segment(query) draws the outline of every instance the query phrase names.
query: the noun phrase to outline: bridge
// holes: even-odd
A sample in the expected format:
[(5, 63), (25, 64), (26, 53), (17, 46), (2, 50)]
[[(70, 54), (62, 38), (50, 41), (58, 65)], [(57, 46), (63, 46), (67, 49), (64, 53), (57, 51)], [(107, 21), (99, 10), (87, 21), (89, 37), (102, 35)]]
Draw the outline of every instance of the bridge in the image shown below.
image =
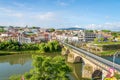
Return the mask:
[[(81, 63), (83, 64), (82, 71), (82, 77), (85, 78), (98, 78), (96, 77), (101, 78), (96, 80), (102, 80), (103, 76), (107, 75), (109, 72), (110, 74), (109, 69), (113, 67), (113, 62), (110, 61), (98, 56), (91, 53), (87, 51), (80, 48), (78, 48), (69, 44), (68, 44), (64, 42), (60, 42), (63, 44), (64, 50), (62, 53), (63, 55), (67, 55), (67, 61), (71, 63), (83, 62)], [(115, 72), (120, 74), (120, 65), (114, 63), (114, 68)]]

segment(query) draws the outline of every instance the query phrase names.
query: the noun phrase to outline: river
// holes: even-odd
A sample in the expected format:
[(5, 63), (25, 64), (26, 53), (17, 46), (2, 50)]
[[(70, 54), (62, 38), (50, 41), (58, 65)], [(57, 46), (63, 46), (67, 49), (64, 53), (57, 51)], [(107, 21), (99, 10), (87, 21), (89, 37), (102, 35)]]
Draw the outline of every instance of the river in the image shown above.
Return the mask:
[[(10, 76), (14, 75), (23, 74), (26, 72), (28, 72), (32, 67), (32, 55), (30, 54), (16, 54), (14, 55), (8, 55), (0, 56), (0, 80), (8, 80)], [(81, 63), (77, 63), (79, 64), (68, 64), (70, 67), (75, 68), (75, 67), (80, 68), (82, 67)], [(51, 53), (53, 54), (50, 53), (48, 53), (44, 55), (55, 57), (53, 56), (57, 56), (59, 54), (54, 53), (56, 54)], [(74, 77), (70, 76), (71, 78), (71, 80), (77, 80), (73, 78), (75, 78), (75, 77), (73, 73), (71, 73), (73, 76)], [(81, 72), (80, 69), (79, 71)], [(81, 75), (80, 73), (79, 75)]]
[[(17, 54), (13, 55), (8, 55), (0, 56), (0, 80), (8, 80), (8, 79), (10, 76), (20, 74), (24, 74), (24, 73), (29, 71), (32, 67), (32, 55), (30, 54)], [(83, 67), (82, 63), (73, 64), (67, 63), (73, 70), (73, 72), (71, 72), (71, 75), (73, 76), (70, 76), (71, 80), (83, 80), (82, 77), (82, 65)], [(59, 54), (51, 54), (49, 53), (46, 55), (51, 56), (55, 56)], [(120, 58), (116, 58), (117, 63), (120, 64)], [(106, 57), (106, 59), (112, 60), (112, 58), (110, 57)]]

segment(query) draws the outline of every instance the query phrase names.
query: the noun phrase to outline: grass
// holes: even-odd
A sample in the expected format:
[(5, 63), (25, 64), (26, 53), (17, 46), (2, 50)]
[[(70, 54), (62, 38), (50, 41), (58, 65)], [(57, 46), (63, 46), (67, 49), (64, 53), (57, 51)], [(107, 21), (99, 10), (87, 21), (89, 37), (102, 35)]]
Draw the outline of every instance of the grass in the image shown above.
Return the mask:
[[(117, 50), (105, 50), (107, 51), (98, 52), (97, 55), (102, 56), (110, 56), (114, 55), (116, 51), (119, 51)], [(104, 45), (109, 45), (120, 44), (120, 40), (119, 42), (94, 42), (92, 43), (97, 45), (95, 46), (102, 47)]]
[(111, 56), (115, 54), (116, 50), (108, 50), (110, 51), (105, 51), (98, 53), (99, 55), (104, 56)]
[(119, 42), (96, 42), (92, 43), (95, 44), (99, 46), (106, 45), (119, 44), (120, 44), (120, 40)]

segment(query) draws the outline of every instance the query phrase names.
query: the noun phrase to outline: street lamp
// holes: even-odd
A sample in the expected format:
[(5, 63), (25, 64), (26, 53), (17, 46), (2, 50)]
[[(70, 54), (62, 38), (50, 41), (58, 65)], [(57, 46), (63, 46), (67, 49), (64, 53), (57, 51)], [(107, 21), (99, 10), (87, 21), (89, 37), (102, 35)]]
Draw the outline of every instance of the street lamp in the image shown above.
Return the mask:
[(120, 54), (118, 50), (113, 56), (113, 69), (114, 67), (115, 57), (119, 55), (117, 54)]

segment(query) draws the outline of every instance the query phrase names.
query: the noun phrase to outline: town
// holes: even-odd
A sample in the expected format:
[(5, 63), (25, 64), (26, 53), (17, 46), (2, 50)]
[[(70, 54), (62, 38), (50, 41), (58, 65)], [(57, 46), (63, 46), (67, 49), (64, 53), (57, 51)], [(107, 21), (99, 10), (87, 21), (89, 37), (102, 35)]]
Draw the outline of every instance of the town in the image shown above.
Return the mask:
[(0, 26), (0, 40), (1, 42), (4, 41), (10, 40), (17, 41), (21, 43), (40, 43), (42, 41), (46, 41), (57, 40), (55, 39), (65, 41), (67, 40), (69, 42), (90, 42), (96, 40), (94, 39), (98, 39), (98, 42), (103, 42), (101, 41), (106, 42), (110, 41), (113, 42), (119, 42), (120, 40), (120, 32), (118, 32), (107, 30), (86, 30), (81, 28), (79, 29), (76, 28), (75, 30), (69, 29), (70, 30), (64, 29), (65, 30), (59, 29), (49, 28), (32, 27), (27, 27), (29, 26), (23, 27), (12, 27), (14, 26), (4, 27)]

